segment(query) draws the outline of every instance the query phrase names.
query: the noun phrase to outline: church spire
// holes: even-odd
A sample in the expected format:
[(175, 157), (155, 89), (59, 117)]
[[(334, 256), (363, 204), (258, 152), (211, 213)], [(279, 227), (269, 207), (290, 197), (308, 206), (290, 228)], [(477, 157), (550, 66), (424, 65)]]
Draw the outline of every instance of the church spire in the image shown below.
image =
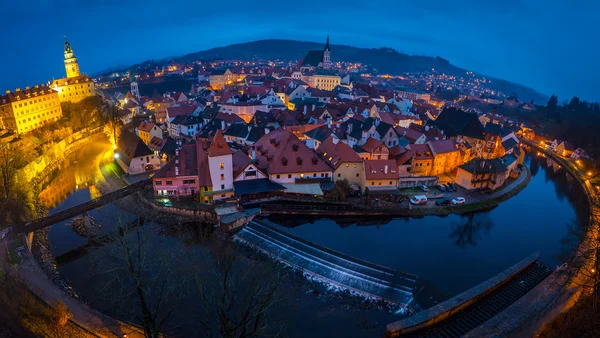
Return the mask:
[(329, 51), (330, 50), (329, 39), (329, 32), (327, 35), (326, 44), (324, 49), (325, 51)]

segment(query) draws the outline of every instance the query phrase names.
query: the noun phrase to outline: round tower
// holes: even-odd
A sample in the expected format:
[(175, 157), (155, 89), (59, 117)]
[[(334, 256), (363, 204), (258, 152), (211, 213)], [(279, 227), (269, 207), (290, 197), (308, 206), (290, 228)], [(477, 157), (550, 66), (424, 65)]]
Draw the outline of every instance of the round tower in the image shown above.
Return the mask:
[(64, 51), (64, 61), (66, 72), (67, 78), (71, 78), (75, 77), (80, 76), (80, 73), (77, 59), (75, 58), (74, 53), (69, 43), (65, 36)]

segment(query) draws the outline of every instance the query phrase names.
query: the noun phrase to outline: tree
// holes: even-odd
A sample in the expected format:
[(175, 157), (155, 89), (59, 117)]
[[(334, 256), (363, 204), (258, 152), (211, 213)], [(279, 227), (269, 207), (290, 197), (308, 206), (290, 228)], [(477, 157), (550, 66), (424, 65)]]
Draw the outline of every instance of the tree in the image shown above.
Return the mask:
[(0, 143), (0, 224), (11, 223), (16, 224), (26, 219), (31, 215), (32, 211), (30, 200), (24, 185), (17, 182), (17, 172), (26, 164), (22, 149), (19, 147), (5, 143)]
[(213, 242), (211, 246), (211, 259), (203, 261), (196, 269), (195, 278), (196, 283), (204, 309), (204, 315), (198, 319), (205, 331), (205, 336), (233, 338), (262, 337), (273, 331), (277, 331), (276, 325), (270, 320), (269, 311), (282, 300), (280, 289), (282, 278), (272, 265), (243, 258), (242, 254), (238, 252), (229, 239), (221, 242)]
[(119, 108), (114, 105), (108, 104), (105, 111), (105, 116), (106, 122), (104, 128), (104, 132), (109, 140), (113, 143), (113, 147), (115, 150), (121, 133), (121, 122), (117, 114)]
[(348, 180), (346, 179), (342, 179), (344, 180), (340, 180), (336, 181), (330, 193), (329, 192), (329, 197), (335, 201), (345, 201), (347, 198), (351, 191), (351, 186)]
[(156, 215), (145, 213), (149, 218), (137, 218), (132, 221), (128, 221), (125, 215), (117, 215), (117, 228), (105, 241), (113, 243), (108, 247), (109, 254), (100, 260), (103, 278), (107, 278), (103, 291), (110, 300), (119, 304), (122, 315), (134, 317), (132, 319), (143, 327), (145, 337), (157, 338), (172, 318), (177, 309), (180, 301), (185, 295), (185, 288), (178, 286), (182, 279), (179, 274), (175, 262), (182, 260), (178, 252), (159, 248), (152, 241), (152, 237), (149, 229), (144, 229), (147, 220)]

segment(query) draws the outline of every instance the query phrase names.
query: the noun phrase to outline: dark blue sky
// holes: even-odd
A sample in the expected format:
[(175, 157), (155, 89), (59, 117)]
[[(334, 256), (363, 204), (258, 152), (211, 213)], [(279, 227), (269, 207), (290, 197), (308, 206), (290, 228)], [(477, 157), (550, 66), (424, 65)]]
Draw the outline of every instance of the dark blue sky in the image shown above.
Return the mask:
[(532, 0), (528, 1), (434, 0), (423, 1), (381, 0), (306, 0), (299, 2), (164, 0), (125, 1), (109, 0), (33, 0), (26, 6), (14, 1), (3, 3), (0, 17), (3, 51), (0, 55), (3, 68), (0, 83), (1, 90), (39, 83), (65, 76), (62, 62), (63, 34), (68, 37), (80, 62), (81, 71), (92, 73), (117, 65), (125, 65), (153, 58), (162, 58), (230, 44), (268, 38), (276, 38), (324, 41), (326, 32), (330, 31), (332, 43), (368, 47), (389, 46), (409, 54), (439, 55), (462, 67), (527, 85), (545, 94), (558, 93), (560, 101), (576, 95), (589, 100), (600, 100), (600, 65), (599, 27), (596, 22), (600, 6), (598, 0)]

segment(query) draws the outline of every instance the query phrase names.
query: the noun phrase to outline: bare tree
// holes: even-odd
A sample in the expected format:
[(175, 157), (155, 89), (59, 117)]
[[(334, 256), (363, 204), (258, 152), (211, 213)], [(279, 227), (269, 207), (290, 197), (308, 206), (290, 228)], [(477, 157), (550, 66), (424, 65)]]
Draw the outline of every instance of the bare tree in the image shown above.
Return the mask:
[(232, 338), (261, 337), (269, 335), (278, 335), (280, 327), (270, 315), (270, 310), (283, 299), (280, 290), (282, 278), (271, 262), (254, 261), (244, 257), (228, 239), (217, 243), (211, 243), (211, 258), (200, 265), (195, 274), (195, 279), (205, 312), (199, 320), (207, 336)]
[(177, 270), (177, 261), (181, 259), (179, 250), (170, 250), (162, 247), (156, 243), (157, 239), (152, 235), (145, 219), (139, 217), (133, 220), (126, 220), (123, 215), (118, 215), (118, 225), (114, 232), (107, 236), (95, 239), (96, 241), (109, 243), (108, 248), (109, 254), (100, 259), (103, 275), (108, 278), (103, 288), (103, 292), (110, 300), (119, 304), (123, 315), (132, 317), (134, 322), (141, 324), (146, 337), (152, 338), (159, 337), (161, 332), (167, 329), (167, 325), (172, 318), (185, 294), (180, 284), (181, 279)]

